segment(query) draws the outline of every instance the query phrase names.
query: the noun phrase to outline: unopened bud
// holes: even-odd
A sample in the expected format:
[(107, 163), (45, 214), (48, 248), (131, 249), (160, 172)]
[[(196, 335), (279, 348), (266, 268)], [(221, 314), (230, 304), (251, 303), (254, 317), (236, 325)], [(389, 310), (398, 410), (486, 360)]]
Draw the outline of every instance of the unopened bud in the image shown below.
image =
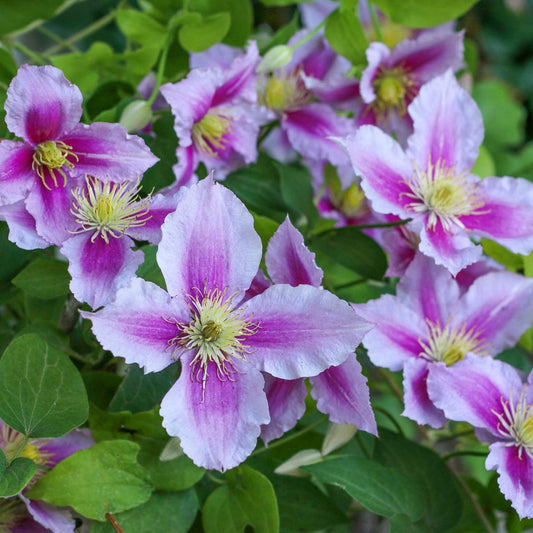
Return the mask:
[(313, 464), (322, 461), (321, 453), (317, 450), (313, 449), (307, 449), (298, 452), (274, 470), (276, 474), (288, 475), (296, 477), (306, 477), (310, 475), (306, 472), (301, 470), (299, 467)]
[(333, 451), (341, 447), (352, 439), (357, 430), (356, 427), (350, 424), (340, 424), (330, 423), (326, 432), (322, 447), (322, 456), (326, 456)]
[(291, 61), (293, 53), (291, 47), (284, 45), (279, 45), (273, 47), (268, 51), (260, 62), (256, 69), (256, 73), (266, 73), (284, 67)]
[(176, 437), (172, 437), (165, 446), (161, 453), (159, 457), (160, 461), (169, 461), (174, 459), (183, 455), (183, 451), (180, 444), (180, 439)]
[(120, 118), (119, 123), (130, 133), (140, 131), (149, 124), (152, 119), (152, 111), (150, 106), (146, 101), (140, 100), (136, 100), (127, 105), (124, 109)]

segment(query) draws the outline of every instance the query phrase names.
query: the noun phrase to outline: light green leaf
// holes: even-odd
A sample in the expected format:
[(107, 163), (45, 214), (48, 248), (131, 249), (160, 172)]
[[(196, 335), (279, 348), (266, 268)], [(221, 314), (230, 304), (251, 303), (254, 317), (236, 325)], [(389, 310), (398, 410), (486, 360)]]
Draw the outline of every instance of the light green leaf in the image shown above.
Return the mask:
[(344, 10), (338, 9), (329, 15), (326, 22), (325, 33), (326, 38), (334, 50), (351, 61), (355, 65), (365, 64), (366, 60), (365, 52), (368, 47), (368, 42), (365, 35), (359, 18), (354, 10)]
[(221, 12), (203, 18), (198, 13), (190, 14), (196, 16), (187, 19), (180, 28), (178, 34), (178, 38), (181, 45), (184, 49), (190, 52), (200, 52), (209, 48), (220, 41), (225, 37), (229, 30), (231, 22), (231, 18), (229, 12)]
[(0, 361), (0, 419), (16, 430), (30, 437), (58, 437), (77, 427), (88, 418), (88, 404), (86, 392), (80, 374), (69, 358), (60, 351), (47, 345), (40, 337), (34, 334), (27, 334), (14, 339), (6, 349)]
[(279, 519), (276, 498), (273, 488), (269, 480), (262, 474), (245, 465), (227, 472), (227, 479), (228, 485), (219, 488), (209, 495), (202, 510), (203, 525), (206, 533), (242, 533), (248, 525), (254, 528), (255, 533), (277, 533), (279, 529)]
[[(116, 520), (126, 532), (139, 533), (186, 533), (193, 524), (198, 508), (198, 502), (194, 489), (177, 493), (154, 493), (146, 503), (128, 511), (115, 515)], [(115, 533), (115, 529), (108, 523), (93, 522), (90, 533)]]
[(14, 496), (22, 491), (34, 475), (36, 467), (35, 463), (30, 459), (23, 457), (15, 458), (8, 466), (4, 452), (0, 449), (0, 498), (5, 498)]
[(148, 15), (133, 9), (119, 9), (116, 14), (116, 22), (119, 28), (127, 38), (137, 43), (150, 46), (156, 48), (161, 48), (166, 40), (167, 30), (164, 26)]
[(69, 285), (70, 277), (67, 270), (67, 263), (49, 258), (38, 258), (25, 267), (18, 275), (13, 278), (12, 283), (34, 297), (45, 299), (52, 299), (69, 293)]
[(109, 441), (98, 443), (90, 448), (76, 452), (59, 463), (31, 489), (25, 495), (32, 499), (40, 499), (57, 506), (71, 506), (85, 517), (103, 521), (106, 513), (118, 513), (138, 506), (146, 502), (151, 496), (152, 488), (146, 480), (146, 471), (138, 464), (136, 457), (140, 447), (136, 443), (122, 440), (118, 441)]
[(483, 178), (489, 176), (496, 176), (496, 170), (494, 161), (490, 153), (484, 145), (480, 145), (479, 155), (474, 166), (471, 171), (472, 174), (479, 176)]
[(392, 22), (414, 28), (422, 28), (437, 25), (453, 19), (459, 17), (471, 8), (478, 0), (433, 0), (431, 3), (426, 0), (373, 0), (373, 3), (381, 10), (391, 18)]

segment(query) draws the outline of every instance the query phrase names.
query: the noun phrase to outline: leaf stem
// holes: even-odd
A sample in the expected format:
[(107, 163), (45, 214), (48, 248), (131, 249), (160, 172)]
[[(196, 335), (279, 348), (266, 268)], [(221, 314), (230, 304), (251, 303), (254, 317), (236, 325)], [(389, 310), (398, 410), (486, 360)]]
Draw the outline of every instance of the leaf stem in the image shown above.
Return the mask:
[(393, 415), (383, 408), (379, 406), (375, 406), (372, 408), (376, 411), (380, 412), (386, 416), (391, 422), (395, 427), (400, 435), (403, 437), (405, 437), (403, 430), (398, 422), (393, 416)]
[(473, 456), (486, 457), (487, 453), (486, 451), (464, 450), (458, 450), (460, 451), (455, 451), (442, 456), (443, 461), (447, 461), (455, 457), (464, 456)]
[(372, 22), (374, 30), (379, 41), (384, 42), (384, 38), (379, 25), (379, 22), (377, 18), (373, 4), (370, 0), (368, 3), (368, 5)]
[(254, 456), (273, 449), (283, 445), (290, 441), (295, 439), (307, 433), (327, 420), (329, 416), (325, 415), (327, 416), (322, 417), (304, 428), (303, 429), (288, 436), (277, 440), (271, 445), (255, 450), (250, 456)]
[(108, 513), (105, 514), (106, 519), (108, 520), (117, 533), (125, 533), (125, 532), (120, 525), (116, 519), (112, 514), (108, 512)]
[(172, 41), (172, 36), (173, 35), (169, 34), (165, 42), (164, 47), (161, 53), (158, 68), (156, 83), (151, 95), (147, 101), (147, 104), (151, 106), (157, 97), (161, 85), (163, 80), (170, 45)]

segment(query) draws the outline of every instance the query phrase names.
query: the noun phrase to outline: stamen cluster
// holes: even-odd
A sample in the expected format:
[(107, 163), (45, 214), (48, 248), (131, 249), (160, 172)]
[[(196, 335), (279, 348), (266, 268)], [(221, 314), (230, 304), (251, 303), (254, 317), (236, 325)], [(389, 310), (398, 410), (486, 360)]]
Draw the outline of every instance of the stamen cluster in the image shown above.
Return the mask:
[(62, 167), (66, 166), (70, 172), (74, 167), (74, 162), (68, 159), (69, 156), (77, 162), (80, 158), (72, 151), (72, 147), (61, 141), (45, 141), (37, 145), (34, 149), (32, 168), (38, 175), (46, 189), (51, 190), (51, 187), (48, 185), (45, 174), (45, 167), (53, 181), (55, 187), (59, 186), (55, 172), (57, 171), (63, 179), (63, 187), (65, 187), (67, 180), (65, 172)]
[(192, 139), (197, 149), (212, 157), (216, 156), (218, 151), (221, 151), (230, 146), (231, 142), (227, 137), (232, 131), (232, 121), (230, 116), (226, 114), (221, 110), (217, 109), (211, 109), (201, 120), (193, 125), (192, 130)]

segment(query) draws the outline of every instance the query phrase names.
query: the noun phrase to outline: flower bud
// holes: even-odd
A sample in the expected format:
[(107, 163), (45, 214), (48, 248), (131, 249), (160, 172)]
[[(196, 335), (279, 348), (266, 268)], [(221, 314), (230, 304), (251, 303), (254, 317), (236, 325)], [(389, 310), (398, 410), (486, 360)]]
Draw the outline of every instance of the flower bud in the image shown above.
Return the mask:
[(184, 454), (180, 444), (180, 439), (176, 437), (172, 437), (167, 443), (161, 453), (159, 457), (160, 461), (169, 461), (174, 459)]
[(326, 456), (333, 451), (341, 447), (345, 444), (350, 441), (357, 431), (356, 427), (350, 424), (340, 424), (330, 423), (326, 432), (321, 451), (322, 456)]
[(266, 73), (284, 67), (291, 61), (293, 53), (291, 47), (284, 45), (279, 45), (273, 47), (268, 51), (260, 62), (256, 69), (256, 73)]
[(306, 449), (296, 453), (286, 461), (277, 467), (274, 471), (277, 474), (294, 476), (295, 477), (305, 477), (309, 475), (308, 473), (299, 469), (300, 466), (304, 466), (320, 462), (322, 459), (321, 453), (317, 450), (313, 449)]
[(119, 123), (129, 132), (137, 132), (147, 126), (152, 119), (152, 111), (150, 106), (146, 101), (140, 100), (135, 100), (125, 107), (120, 118)]

